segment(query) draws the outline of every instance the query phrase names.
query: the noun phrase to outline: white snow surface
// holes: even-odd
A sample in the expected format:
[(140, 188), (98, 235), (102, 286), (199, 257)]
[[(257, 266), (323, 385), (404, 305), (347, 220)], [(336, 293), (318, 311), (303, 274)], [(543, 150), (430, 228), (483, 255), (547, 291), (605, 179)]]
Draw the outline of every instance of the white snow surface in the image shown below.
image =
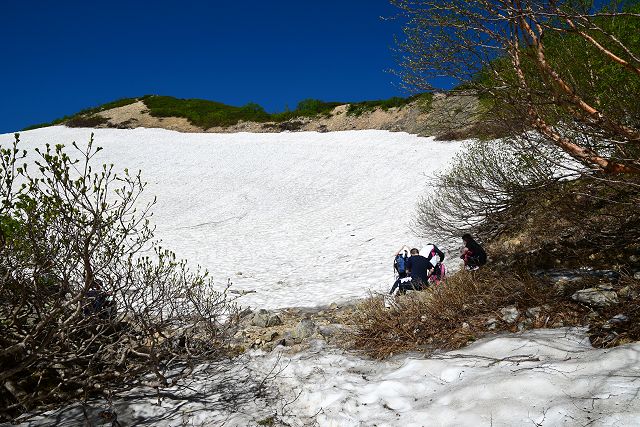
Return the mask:
[[(417, 199), (429, 186), (424, 176), (445, 165), (463, 144), (436, 141), (400, 133), (362, 131), (332, 133), (236, 134), (185, 134), (163, 130), (130, 130), (94, 130), (97, 144), (104, 147), (96, 161), (114, 163), (118, 168), (141, 169), (149, 184), (146, 197), (159, 196), (153, 219), (165, 246), (209, 269), (221, 285), (231, 276), (236, 288), (258, 291), (243, 297), (242, 303), (255, 307), (315, 306), (364, 296), (370, 291), (387, 290), (392, 281), (391, 256), (404, 243), (419, 247), (429, 242), (414, 238), (408, 227)], [(554, 329), (485, 338), (464, 349), (426, 357), (420, 354), (398, 355), (384, 362), (374, 361), (315, 342), (311, 349), (291, 356), (279, 347), (271, 353), (254, 352), (223, 371), (207, 371), (206, 365), (188, 386), (193, 396), (164, 394), (159, 398), (153, 390), (134, 393), (113, 403), (120, 425), (160, 425), (253, 426), (277, 412), (276, 420), (295, 426), (633, 426), (640, 425), (640, 343), (605, 350), (591, 348), (582, 329)], [(263, 398), (224, 405), (226, 391), (219, 384), (247, 384), (246, 368), (266, 376), (276, 364), (282, 371), (270, 385), (281, 397), (277, 404)], [(23, 147), (87, 141), (92, 130), (54, 127), (21, 133)], [(82, 410), (77, 404), (36, 418), (30, 425), (83, 426)], [(96, 424), (110, 423), (100, 419), (96, 408), (88, 409)], [(0, 145), (10, 144), (13, 135), (0, 135)]]
[[(266, 375), (275, 365), (280, 372), (274, 382), (281, 394), (276, 405), (263, 399), (232, 401), (232, 408), (220, 408), (226, 393), (217, 385), (230, 376), (242, 381), (245, 367), (237, 365), (222, 373), (212, 375), (203, 370), (195, 381), (188, 384), (192, 391), (192, 398), (171, 398), (171, 390), (160, 398), (151, 390), (135, 394), (114, 403), (113, 409), (122, 425), (205, 426), (255, 426), (277, 413), (275, 425), (336, 427), (351, 426), (470, 426), (640, 426), (639, 380), (640, 376), (640, 344), (627, 345), (607, 350), (591, 348), (583, 330), (562, 328), (551, 330), (538, 330), (483, 339), (462, 350), (447, 352), (426, 358), (419, 354), (398, 356), (383, 362), (364, 359), (355, 355), (326, 347), (320, 342), (311, 350), (291, 356), (279, 356), (279, 347), (270, 354), (254, 353), (247, 363), (259, 373)], [(83, 410), (77, 405), (43, 415), (28, 425), (55, 425), (61, 427), (83, 425)], [(100, 425), (99, 405), (88, 408), (89, 418)]]
[[(462, 146), (462, 142), (440, 142), (407, 134), (373, 130), (324, 133), (311, 132), (266, 134), (245, 133), (227, 134), (182, 133), (159, 129), (75, 129), (58, 126), (23, 132), (20, 139), (22, 148), (59, 144), (71, 147), (71, 142), (86, 143), (93, 131), (96, 145), (105, 148), (95, 156), (95, 164), (113, 163), (118, 170), (142, 171), (143, 180), (148, 182), (143, 201), (158, 196), (151, 220), (157, 227), (156, 236), (179, 257), (206, 268), (222, 288), (230, 277), (236, 290), (257, 291), (246, 295), (239, 300), (242, 305), (266, 309), (296, 306), (319, 306), (366, 296), (371, 291), (387, 291), (393, 282), (393, 254), (403, 244), (419, 247), (428, 242), (415, 238), (409, 227), (417, 201), (429, 188), (429, 176), (446, 164)], [(0, 135), (0, 144), (10, 144), (13, 134)]]

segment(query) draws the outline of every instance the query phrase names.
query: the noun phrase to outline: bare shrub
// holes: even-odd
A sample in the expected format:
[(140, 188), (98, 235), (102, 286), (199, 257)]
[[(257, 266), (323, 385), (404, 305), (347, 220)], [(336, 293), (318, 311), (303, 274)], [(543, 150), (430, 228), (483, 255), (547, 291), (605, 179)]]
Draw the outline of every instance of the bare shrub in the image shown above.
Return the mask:
[(80, 159), (72, 159), (61, 145), (36, 151), (35, 172), (18, 162), (27, 155), (19, 150), (17, 136), (13, 147), (0, 147), (2, 175), (0, 183), (0, 410), (0, 419), (10, 420), (26, 411), (101, 394), (111, 398), (114, 394), (143, 384), (161, 388), (190, 373), (196, 364), (219, 359), (230, 354), (229, 340), (236, 308), (227, 298), (224, 286), (215, 286), (204, 272), (191, 270), (171, 252), (153, 243), (153, 229), (149, 223), (151, 203), (140, 207), (138, 200), (145, 186), (139, 174), (117, 174), (111, 164), (94, 169), (92, 159), (100, 149), (93, 146), (93, 136), (85, 149), (74, 144)]
[(534, 307), (541, 307), (539, 314), (528, 322), (528, 327), (538, 327), (549, 326), (560, 320), (565, 324), (582, 324), (587, 310), (557, 294), (551, 286), (533, 277), (499, 274), (486, 269), (473, 272), (461, 272), (449, 278), (445, 284), (433, 287), (421, 292), (412, 292), (397, 298), (392, 308), (386, 310), (382, 296), (374, 296), (363, 301), (353, 313), (353, 344), (374, 358), (383, 358), (396, 353), (412, 350), (420, 350), (429, 353), (437, 349), (447, 350), (459, 348), (481, 337), (489, 332), (487, 321), (492, 318), (497, 319), (496, 330), (516, 330), (516, 324), (502, 321), (500, 309), (509, 306), (516, 306), (524, 320), (524, 310)]
[(592, 317), (589, 332), (592, 345), (599, 347), (612, 347), (638, 341), (640, 340), (640, 302), (638, 298), (640, 295), (640, 280), (632, 278), (631, 276), (623, 275), (618, 283), (619, 291), (620, 303), (598, 311), (597, 316)]
[(419, 201), (414, 227), (417, 234), (423, 236), (435, 235), (458, 238), (466, 231), (486, 237), (493, 237), (508, 225), (505, 217), (495, 222), (498, 213), (524, 202), (529, 192), (545, 187), (571, 174), (569, 169), (561, 170), (558, 165), (562, 162), (562, 154), (557, 150), (547, 150), (544, 156), (536, 150), (530, 150), (502, 141), (477, 141), (470, 143), (454, 160), (450, 168), (436, 177), (436, 187)]

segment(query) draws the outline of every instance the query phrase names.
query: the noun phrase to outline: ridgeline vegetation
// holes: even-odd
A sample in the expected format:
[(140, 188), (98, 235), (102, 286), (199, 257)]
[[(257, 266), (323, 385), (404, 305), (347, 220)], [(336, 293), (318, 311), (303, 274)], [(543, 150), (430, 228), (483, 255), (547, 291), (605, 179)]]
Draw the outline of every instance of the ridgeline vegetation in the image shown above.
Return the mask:
[(351, 116), (358, 116), (376, 109), (387, 110), (391, 108), (400, 108), (418, 100), (421, 106), (428, 109), (433, 96), (430, 92), (404, 98), (400, 97), (393, 97), (389, 99), (357, 102), (327, 102), (316, 99), (305, 99), (299, 102), (294, 110), (288, 110), (277, 113), (269, 113), (259, 104), (251, 103), (238, 107), (212, 101), (200, 99), (182, 99), (169, 96), (147, 95), (137, 98), (124, 98), (96, 107), (83, 110), (75, 114), (58, 119), (48, 123), (43, 123), (27, 127), (25, 130), (63, 124), (70, 127), (95, 127), (108, 124), (108, 119), (96, 114), (110, 109), (125, 106), (143, 100), (149, 114), (155, 118), (178, 117), (185, 118), (193, 125), (205, 130), (215, 127), (223, 127), (235, 125), (241, 121), (248, 122), (264, 123), (269, 122), (280, 123), (298, 118), (329, 117), (333, 109), (341, 105), (348, 105), (347, 114)]

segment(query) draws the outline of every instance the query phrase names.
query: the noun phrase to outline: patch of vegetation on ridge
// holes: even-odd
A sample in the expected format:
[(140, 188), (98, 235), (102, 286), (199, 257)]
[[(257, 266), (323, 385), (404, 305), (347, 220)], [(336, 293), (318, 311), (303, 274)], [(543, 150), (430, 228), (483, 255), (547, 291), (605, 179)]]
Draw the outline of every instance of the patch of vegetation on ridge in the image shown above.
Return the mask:
[(300, 117), (314, 117), (320, 115), (328, 116), (335, 107), (345, 103), (339, 102), (326, 102), (315, 99), (307, 99), (299, 102), (295, 110), (272, 114), (266, 112), (263, 107), (255, 103), (249, 103), (241, 107), (232, 106), (217, 102), (199, 99), (181, 99), (168, 96), (150, 96), (143, 99), (149, 110), (149, 114), (155, 117), (182, 117), (188, 119), (191, 124), (206, 129), (218, 126), (229, 126), (234, 125), (241, 121), (262, 123), (271, 121), (276, 122), (281, 122)]
[(433, 93), (423, 93), (406, 98), (394, 97), (384, 100), (363, 101), (354, 103), (340, 102), (328, 102), (316, 99), (305, 99), (299, 102), (294, 110), (288, 110), (277, 113), (269, 113), (259, 104), (251, 103), (238, 107), (203, 99), (182, 99), (169, 96), (150, 95), (134, 98), (124, 98), (95, 107), (89, 108), (72, 115), (68, 115), (50, 122), (38, 124), (24, 128), (23, 131), (62, 124), (72, 127), (94, 127), (108, 124), (108, 120), (96, 115), (100, 112), (134, 103), (141, 100), (145, 103), (149, 114), (154, 117), (180, 117), (185, 118), (193, 125), (206, 130), (218, 126), (222, 127), (234, 125), (241, 121), (262, 123), (267, 122), (280, 123), (300, 118), (330, 117), (333, 110), (338, 106), (348, 104), (347, 114), (356, 116), (379, 109), (386, 111), (391, 108), (399, 108), (417, 101), (420, 108), (426, 111), (430, 109), (433, 97)]
[(264, 122), (269, 120), (269, 115), (260, 105), (253, 103), (249, 103), (242, 107), (236, 107), (217, 102), (200, 99), (181, 99), (168, 96), (149, 96), (143, 100), (149, 111), (149, 114), (154, 117), (180, 117), (188, 119), (191, 124), (206, 129), (216, 126), (224, 126), (233, 125), (242, 120), (260, 122)]
[(108, 121), (99, 117), (94, 114), (111, 109), (132, 104), (138, 101), (141, 98), (122, 98), (117, 100), (103, 104), (99, 106), (85, 109), (73, 115), (68, 115), (50, 122), (41, 123), (24, 128), (22, 131), (30, 130), (62, 124), (66, 124), (70, 127), (93, 127), (99, 124), (104, 124)]
[(391, 108), (398, 108), (403, 107), (413, 102), (418, 101), (421, 109), (426, 110), (430, 109), (433, 98), (433, 93), (422, 93), (407, 98), (397, 97), (393, 97), (388, 99), (382, 100), (365, 101), (349, 104), (347, 111), (347, 115), (357, 116), (379, 109), (386, 111)]

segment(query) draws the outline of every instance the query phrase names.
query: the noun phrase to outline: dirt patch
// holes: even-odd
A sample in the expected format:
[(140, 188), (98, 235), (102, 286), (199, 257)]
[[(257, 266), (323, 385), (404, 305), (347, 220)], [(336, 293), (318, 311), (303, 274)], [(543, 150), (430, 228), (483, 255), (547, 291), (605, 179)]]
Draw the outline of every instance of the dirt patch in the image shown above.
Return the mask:
[(160, 118), (151, 116), (148, 112), (147, 108), (143, 101), (139, 101), (132, 104), (100, 112), (96, 114), (107, 119), (109, 123), (104, 127), (127, 128), (136, 128), (140, 127), (147, 128), (160, 128), (184, 132), (202, 132), (202, 129), (189, 123), (186, 118), (174, 117)]

